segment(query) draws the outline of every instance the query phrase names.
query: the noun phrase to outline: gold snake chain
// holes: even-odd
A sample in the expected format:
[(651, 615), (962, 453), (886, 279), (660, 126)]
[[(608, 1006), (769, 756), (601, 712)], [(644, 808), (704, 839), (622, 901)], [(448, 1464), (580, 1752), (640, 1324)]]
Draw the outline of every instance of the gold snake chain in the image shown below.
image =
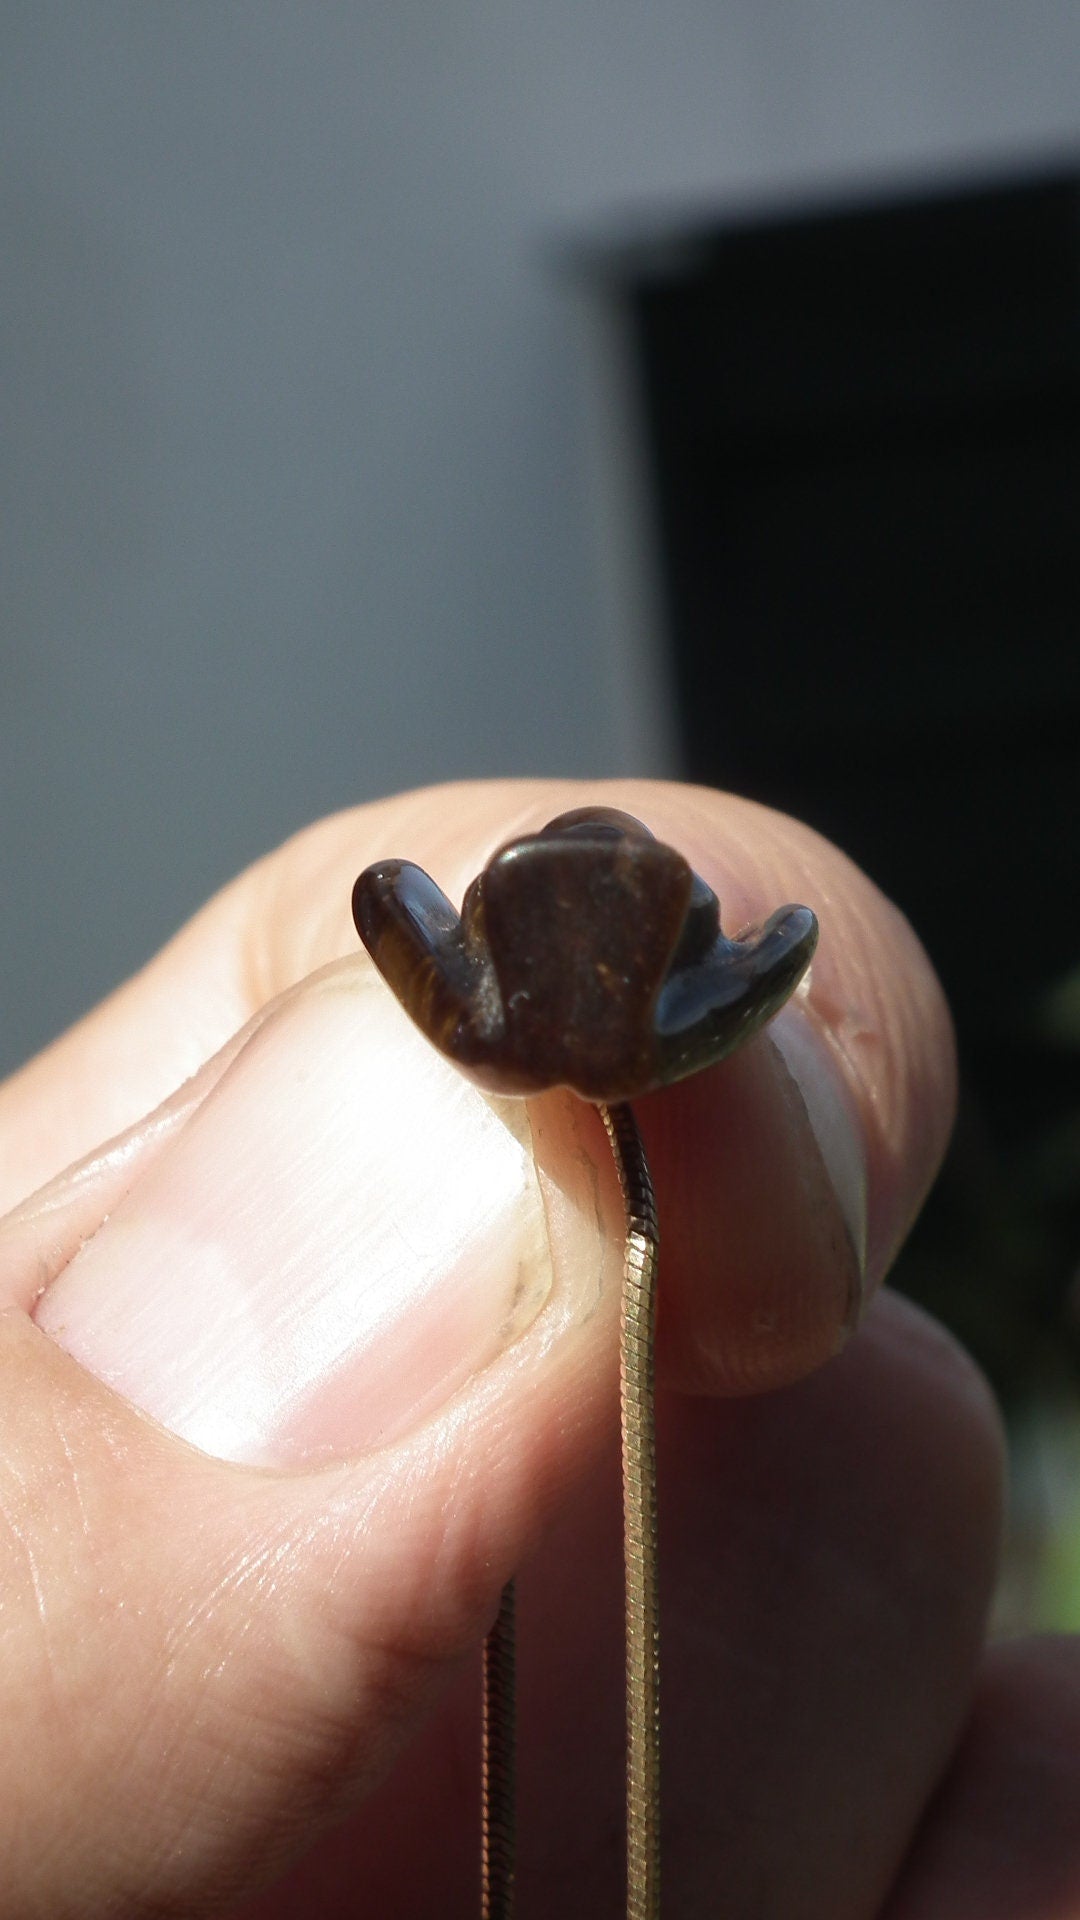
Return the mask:
[(486, 1638), (483, 1651), (481, 1833), (482, 1920), (511, 1920), (514, 1903), (516, 1836), (515, 1647), (515, 1588), (512, 1580), (503, 1588), (497, 1617)]
[[(656, 1467), (654, 1408), (655, 1282), (659, 1235), (654, 1192), (643, 1143), (630, 1105), (599, 1106), (617, 1168), (626, 1212), (620, 1365), (626, 1640), (626, 1798), (627, 1920), (658, 1920), (660, 1910), (659, 1645)], [(512, 1920), (515, 1877), (515, 1754), (514, 1591), (512, 1581), (504, 1588), (498, 1614), (484, 1647), (482, 1795), (482, 1920)]]

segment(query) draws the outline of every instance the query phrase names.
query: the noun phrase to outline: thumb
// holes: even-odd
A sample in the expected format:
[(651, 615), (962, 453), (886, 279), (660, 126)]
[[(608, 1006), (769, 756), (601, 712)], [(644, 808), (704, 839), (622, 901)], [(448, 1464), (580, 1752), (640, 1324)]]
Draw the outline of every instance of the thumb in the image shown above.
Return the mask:
[(609, 1427), (609, 1360), (618, 1292), (619, 1203), (614, 1179), (589, 1172), (588, 1111), (564, 1100), (524, 1105), (485, 1100), (433, 1055), (360, 959), (328, 969), (282, 999), (179, 1110), (179, 1123), (146, 1127), (9, 1218), (0, 1242), (6, 1297), (28, 1299), (77, 1245), (36, 1306), (37, 1327), (15, 1306), (0, 1316), (0, 1520), (5, 1528), (0, 1807), (14, 1910), (80, 1914), (197, 1909), (259, 1885), (315, 1827), (381, 1776), (459, 1658), (483, 1633), (503, 1582), (572, 1478), (587, 1470)]

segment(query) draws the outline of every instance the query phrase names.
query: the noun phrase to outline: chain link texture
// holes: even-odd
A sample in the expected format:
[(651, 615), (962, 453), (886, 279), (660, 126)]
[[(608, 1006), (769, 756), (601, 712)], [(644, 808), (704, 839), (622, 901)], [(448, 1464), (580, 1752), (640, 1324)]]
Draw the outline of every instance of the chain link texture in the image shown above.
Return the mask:
[(515, 1589), (512, 1580), (503, 1588), (497, 1617), (485, 1640), (483, 1659), (481, 1817), (482, 1837), (481, 1876), (482, 1890), (481, 1920), (511, 1920), (514, 1906), (516, 1831)]
[[(659, 1235), (655, 1199), (643, 1143), (631, 1108), (625, 1103), (599, 1107), (615, 1159), (626, 1211), (620, 1366), (626, 1634), (626, 1920), (660, 1920), (659, 1657), (658, 1561), (654, 1387), (655, 1290)], [(485, 1642), (483, 1676), (482, 1843), (482, 1920), (511, 1920), (514, 1903), (515, 1855), (515, 1636), (513, 1583), (504, 1588), (498, 1616)]]
[(658, 1920), (660, 1909), (660, 1830), (658, 1541), (654, 1393), (655, 1284), (659, 1238), (656, 1203), (644, 1147), (630, 1106), (600, 1107), (619, 1174), (627, 1215), (621, 1339), (621, 1401), (626, 1633), (627, 1806), (626, 1818), (627, 1920)]

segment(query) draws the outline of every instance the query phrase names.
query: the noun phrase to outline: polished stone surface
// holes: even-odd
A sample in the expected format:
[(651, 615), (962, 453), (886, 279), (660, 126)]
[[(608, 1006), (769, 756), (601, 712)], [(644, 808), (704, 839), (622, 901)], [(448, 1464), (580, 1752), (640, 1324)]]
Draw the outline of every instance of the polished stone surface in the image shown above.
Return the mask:
[(817, 922), (809, 908), (788, 905), (736, 940), (721, 933), (717, 897), (676, 850), (657, 840), (641, 822), (611, 808), (566, 812), (540, 831), (502, 845), (466, 891), (460, 914), (425, 872), (406, 860), (381, 860), (358, 876), (352, 907), (360, 936), (391, 988), (429, 1040), (478, 1084), (501, 1093), (526, 1094), (565, 1085), (586, 1099), (613, 1104), (684, 1077), (724, 1057), (764, 1024), (790, 995), (808, 965), (817, 941)]

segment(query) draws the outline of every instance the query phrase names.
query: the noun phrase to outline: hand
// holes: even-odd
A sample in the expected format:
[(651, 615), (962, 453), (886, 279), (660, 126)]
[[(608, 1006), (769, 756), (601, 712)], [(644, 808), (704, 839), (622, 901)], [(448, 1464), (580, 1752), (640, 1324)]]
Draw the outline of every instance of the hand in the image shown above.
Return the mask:
[(415, 1037), (357, 948), (347, 909), (354, 874), (373, 857), (406, 854), (457, 895), (499, 839), (586, 799), (628, 807), (686, 853), (718, 892), (731, 929), (790, 898), (817, 908), (824, 929), (810, 992), (742, 1055), (639, 1106), (660, 1200), (666, 1891), (672, 1915), (784, 1915), (786, 1920), (1048, 1920), (1080, 1907), (1080, 1672), (1068, 1643), (982, 1650), (998, 1533), (1001, 1451), (996, 1415), (975, 1372), (945, 1336), (903, 1303), (879, 1301), (839, 1360), (856, 1299), (878, 1284), (933, 1175), (951, 1120), (952, 1056), (947, 1017), (925, 959), (905, 923), (845, 859), (803, 827), (728, 797), (678, 788), (517, 783), (412, 794), (321, 823), (239, 878), (134, 979), (0, 1091), (0, 1382), (0, 1831), (6, 1836), (0, 1916), (219, 1912), (474, 1918), (476, 1898), (476, 1650), (508, 1574), (523, 1564), (521, 1920), (617, 1914), (621, 1877), (621, 1621), (614, 1375), (621, 1219), (614, 1177), (594, 1113), (567, 1095), (492, 1111)]

